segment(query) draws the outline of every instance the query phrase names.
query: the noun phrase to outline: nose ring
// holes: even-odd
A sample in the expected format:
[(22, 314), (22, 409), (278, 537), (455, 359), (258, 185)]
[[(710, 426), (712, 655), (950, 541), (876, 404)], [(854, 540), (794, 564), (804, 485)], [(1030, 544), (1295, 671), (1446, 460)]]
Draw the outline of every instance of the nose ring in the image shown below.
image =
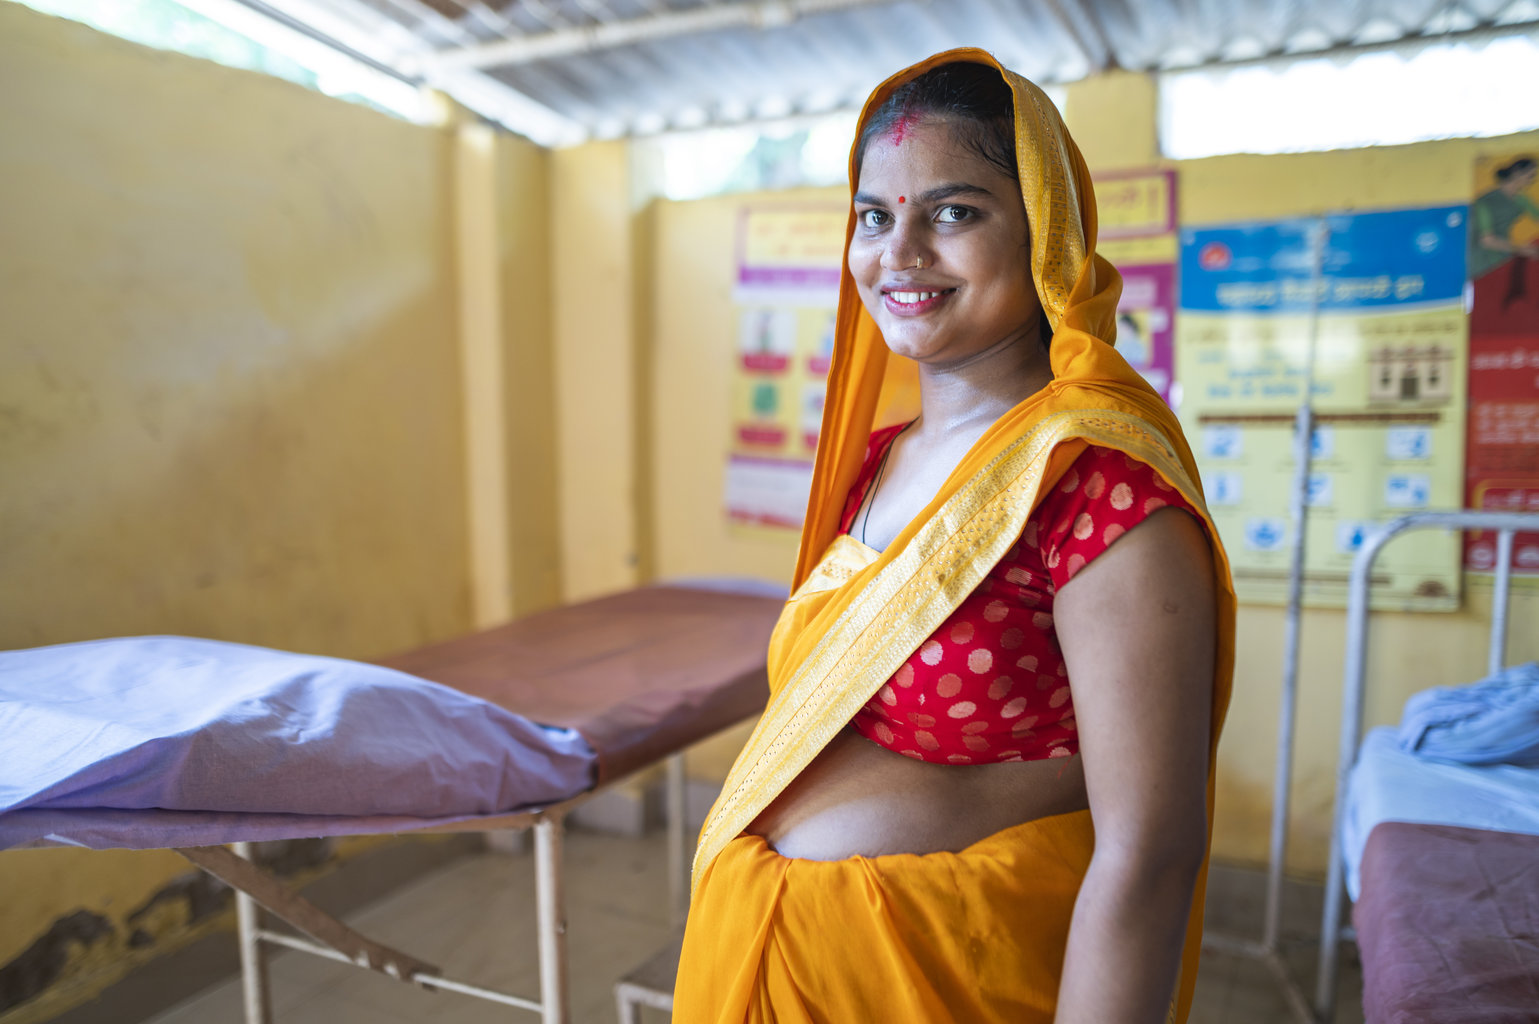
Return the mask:
[(916, 255), (916, 263), (915, 268), (920, 270), (924, 269), (924, 260), (922, 255)]

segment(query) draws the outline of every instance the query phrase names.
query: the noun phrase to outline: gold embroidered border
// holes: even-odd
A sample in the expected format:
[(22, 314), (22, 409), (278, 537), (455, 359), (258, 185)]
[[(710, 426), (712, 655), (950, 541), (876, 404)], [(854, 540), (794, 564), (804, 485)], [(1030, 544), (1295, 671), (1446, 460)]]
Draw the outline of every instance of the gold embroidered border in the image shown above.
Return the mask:
[(1151, 465), (1197, 509), (1206, 510), (1169, 442), (1154, 428), (1134, 415), (1106, 410), (1073, 410), (1052, 415), (1006, 448), (955, 493), (889, 562), (875, 573), (772, 700), (733, 767), (701, 833), (694, 864), (695, 879), (725, 845), (742, 832), (809, 763), (927, 637), (931, 635), (1014, 544), (1036, 502), (1051, 451), (1061, 442), (1075, 438), (1123, 451)]

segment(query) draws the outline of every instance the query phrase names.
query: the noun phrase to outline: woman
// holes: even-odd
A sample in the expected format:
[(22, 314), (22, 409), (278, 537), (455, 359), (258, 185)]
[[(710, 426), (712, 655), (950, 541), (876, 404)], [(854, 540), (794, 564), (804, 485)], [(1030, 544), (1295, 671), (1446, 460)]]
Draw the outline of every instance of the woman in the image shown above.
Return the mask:
[[(1120, 279), (1094, 252), (1095, 217), (1088, 173), (1047, 97), (976, 49), (936, 55), (881, 85), (868, 103), (852, 159), (854, 201), (822, 434), (793, 592), (770, 644), (771, 701), (703, 829), (674, 1006), (678, 1021), (1184, 1021), (1198, 954), (1212, 759), (1232, 665), (1233, 598), (1223, 554), (1204, 511), (1191, 456), (1168, 409), (1111, 347)], [(918, 368), (919, 416), (873, 433), (892, 352)]]
[(1471, 207), (1468, 277), (1474, 284), (1476, 306), (1485, 307), (1493, 304), (1497, 282), (1486, 277), (1510, 262), (1511, 266), (1500, 299), (1500, 313), (1504, 315), (1511, 304), (1526, 297), (1530, 260), (1539, 259), (1539, 242), (1531, 240), (1521, 244), (1512, 239), (1513, 228), (1524, 216), (1539, 222), (1539, 207), (1527, 193), (1539, 176), (1539, 165), (1532, 157), (1519, 157), (1496, 170), (1494, 177), (1496, 187), (1478, 197)]

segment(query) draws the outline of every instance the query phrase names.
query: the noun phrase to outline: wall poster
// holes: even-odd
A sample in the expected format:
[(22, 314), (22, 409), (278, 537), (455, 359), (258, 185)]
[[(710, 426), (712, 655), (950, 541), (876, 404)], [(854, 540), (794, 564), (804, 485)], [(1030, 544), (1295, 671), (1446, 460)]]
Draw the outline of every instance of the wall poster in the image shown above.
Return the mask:
[[(1236, 585), (1243, 602), (1284, 603), (1291, 555), (1290, 493), (1294, 476), (1293, 427), (1308, 370), (1310, 307), (1316, 299), (1320, 318), (1313, 372), (1315, 423), (1308, 502), (1304, 600), (1314, 606), (1345, 606), (1352, 558), (1370, 526), (1413, 510), (1462, 506), (1467, 328), (1463, 304), (1467, 207), (1453, 206), (1330, 216), (1318, 292), (1313, 285), (1310, 231), (1318, 218), (1182, 230), (1177, 375), (1184, 385), (1180, 415), (1201, 465), (1210, 507), (1233, 561)], [(1428, 532), (1421, 543), (1388, 546), (1375, 564), (1374, 606), (1448, 611), (1458, 607), (1461, 557), (1458, 537)]]
[(732, 417), (724, 495), (727, 514), (735, 522), (799, 529), (804, 515), (821, 421), (826, 376), (833, 346), (833, 329), (848, 212), (843, 205), (810, 207), (769, 206), (744, 208), (739, 219), (735, 297), (738, 324), (733, 378)]
[(1176, 178), (1173, 170), (1157, 170), (1113, 175), (1095, 180), (1099, 219), (1097, 251), (1116, 266), (1123, 278), (1124, 288), (1119, 302), (1116, 349), (1168, 402), (1173, 405), (1174, 359), (1175, 266), (1178, 248), (1176, 229)]
[[(1539, 513), (1539, 153), (1513, 153), (1477, 161), (1475, 197), (1470, 210), (1468, 269), (1471, 287), (1469, 401), (1466, 459), (1466, 508)], [(1470, 531), (1465, 538), (1465, 563), (1470, 570), (1490, 572), (1496, 561), (1496, 534)], [(1513, 572), (1539, 579), (1539, 534), (1517, 534), (1513, 555)]]

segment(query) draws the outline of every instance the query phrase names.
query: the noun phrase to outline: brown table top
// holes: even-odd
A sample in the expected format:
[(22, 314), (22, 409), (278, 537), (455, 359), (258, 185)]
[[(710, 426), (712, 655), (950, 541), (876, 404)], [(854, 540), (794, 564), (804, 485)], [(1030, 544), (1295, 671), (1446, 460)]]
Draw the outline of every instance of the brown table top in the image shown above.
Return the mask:
[(578, 729), (595, 749), (599, 759), (598, 784), (620, 778), (762, 710), (768, 695), (765, 660), (769, 637), (782, 605), (780, 599), (685, 587), (654, 585), (534, 614), (499, 627), (384, 658), (380, 664), (462, 690), (539, 722)]

